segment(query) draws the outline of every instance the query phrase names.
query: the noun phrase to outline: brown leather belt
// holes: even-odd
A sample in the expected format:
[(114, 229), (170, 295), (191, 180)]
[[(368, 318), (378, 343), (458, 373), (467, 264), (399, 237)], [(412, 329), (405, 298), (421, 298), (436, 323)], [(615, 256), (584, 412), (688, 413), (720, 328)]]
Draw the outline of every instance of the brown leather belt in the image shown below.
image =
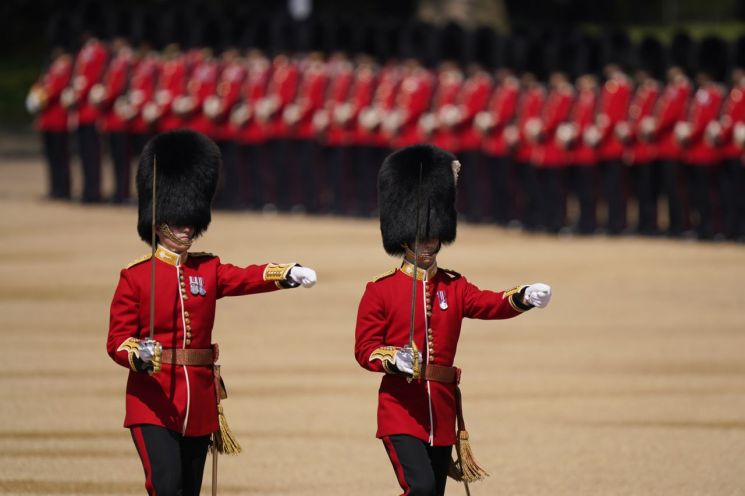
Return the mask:
[(431, 364), (426, 364), (424, 374), (424, 379), (427, 380), (452, 384), (459, 384), (461, 371), (458, 367), (452, 367), (442, 366)]
[(168, 349), (162, 349), (161, 358), (161, 363), (167, 364), (193, 366), (212, 366), (216, 360), (215, 348), (201, 349), (178, 349), (170, 348)]

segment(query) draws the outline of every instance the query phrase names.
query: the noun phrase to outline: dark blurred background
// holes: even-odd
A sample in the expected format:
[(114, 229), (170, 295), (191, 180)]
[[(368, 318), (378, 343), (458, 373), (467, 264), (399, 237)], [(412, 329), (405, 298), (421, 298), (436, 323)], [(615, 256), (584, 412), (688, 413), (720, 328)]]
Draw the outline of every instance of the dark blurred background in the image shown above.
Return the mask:
[[(271, 18), (291, 15), (303, 17), (330, 18), (353, 25), (361, 20), (368, 22), (379, 20), (400, 23), (416, 19), (437, 24), (453, 21), (467, 28), (483, 25), (490, 26), (504, 34), (527, 29), (578, 29), (597, 33), (609, 28), (626, 30), (635, 42), (649, 33), (666, 42), (682, 28), (695, 38), (713, 33), (725, 39), (732, 39), (745, 32), (745, 2), (738, 0), (409, 0), (295, 0), (282, 1), (236, 0), (208, 1), (200, 0), (168, 1), (123, 0), (101, 3), (105, 10), (130, 10), (157, 14), (175, 9), (187, 9), (208, 16), (218, 12), (233, 19)], [(0, 20), (4, 43), (0, 44), (0, 127), (6, 130), (30, 129), (32, 118), (25, 111), (23, 103), (26, 92), (45, 65), (50, 52), (50, 20), (62, 15), (73, 17), (90, 1), (86, 0), (59, 1), (51, 0), (5, 0), (0, 6)], [(78, 29), (73, 21), (69, 28), (71, 44), (77, 43)]]

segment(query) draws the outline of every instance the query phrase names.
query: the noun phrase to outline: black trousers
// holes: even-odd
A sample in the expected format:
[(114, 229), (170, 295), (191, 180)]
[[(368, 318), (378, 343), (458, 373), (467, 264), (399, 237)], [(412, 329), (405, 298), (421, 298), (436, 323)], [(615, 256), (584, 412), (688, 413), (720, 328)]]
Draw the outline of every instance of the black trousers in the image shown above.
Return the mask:
[(524, 226), (527, 230), (532, 231), (536, 229), (540, 223), (541, 217), (540, 206), (541, 208), (540, 193), (538, 179), (537, 167), (531, 163), (518, 164), (519, 175), (522, 192), (522, 221)]
[(263, 145), (252, 143), (245, 143), (240, 145), (239, 149), (238, 164), (238, 175), (240, 178), (240, 185), (242, 203), (251, 209), (260, 210), (267, 201), (265, 191), (265, 179), (263, 176), (265, 172), (266, 149)]
[(352, 194), (353, 190), (350, 186), (351, 175), (349, 174), (350, 170), (350, 153), (353, 149), (347, 146), (330, 146), (325, 149), (324, 153), (327, 158), (328, 168), (328, 176), (327, 189), (324, 194), (324, 202), (325, 210), (329, 210), (336, 215), (341, 215), (348, 214), (351, 208)]
[(720, 187), (722, 213), (722, 229), (725, 236), (730, 239), (736, 239), (740, 236), (745, 234), (745, 167), (739, 159), (729, 159), (724, 161), (719, 179)]
[(680, 187), (681, 166), (676, 160), (664, 160), (659, 162), (661, 192), (666, 198), (668, 205), (668, 234), (674, 236), (681, 236), (685, 227), (683, 220), (683, 204)]
[(115, 203), (120, 203), (129, 199), (130, 195), (131, 167), (131, 150), (129, 134), (122, 132), (113, 132), (109, 134), (110, 152), (114, 169), (115, 190), (112, 199)]
[(540, 224), (549, 232), (554, 233), (558, 233), (565, 224), (565, 204), (562, 186), (562, 182), (563, 168), (557, 167), (542, 167), (537, 169), (540, 209)]
[(434, 447), (412, 436), (406, 435), (383, 436), (382, 440), (391, 462), (398, 481), (404, 492), (401, 496), (444, 496), (448, 470), (451, 460), (452, 446), (440, 446)]
[(714, 177), (717, 171), (715, 167), (711, 166), (691, 165), (687, 167), (688, 185), (688, 191), (691, 204), (692, 215), (695, 212), (695, 221), (694, 225), (698, 239), (711, 239), (714, 233), (713, 220), (712, 198), (711, 196)]
[(568, 188), (577, 199), (579, 210), (579, 217), (576, 224), (575, 229), (579, 234), (590, 234), (594, 232), (597, 226), (596, 217), (596, 210), (594, 188), (594, 177), (595, 167), (588, 165), (581, 165), (577, 166), (572, 166), (567, 169), (568, 183)]
[(637, 233), (645, 235), (651, 235), (656, 234), (658, 229), (657, 220), (657, 214), (656, 181), (658, 164), (654, 163), (643, 163), (630, 166), (630, 174), (633, 179), (634, 196), (636, 197), (638, 212), (637, 223), (635, 229)]
[[(466, 219), (470, 222), (481, 222), (484, 218), (484, 203), (483, 199), (486, 192), (484, 186), (489, 179), (483, 172), (482, 154), (475, 150), (459, 152), (458, 157), (462, 165), (459, 176), (459, 180), (463, 182), (465, 195), (465, 211)], [(491, 189), (491, 185), (487, 184), (487, 188)]]
[(130, 428), (133, 440), (143, 465), (146, 479), (146, 488), (149, 495), (166, 496), (196, 496), (200, 494), (205, 462), (211, 436), (187, 437), (163, 427), (151, 425), (141, 425)]
[(620, 160), (609, 160), (600, 162), (600, 170), (603, 180), (603, 194), (607, 208), (607, 216), (606, 227), (609, 234), (620, 234), (623, 230), (625, 226), (625, 184), (623, 172), (623, 166)]
[(509, 156), (485, 156), (486, 168), (488, 172), (490, 188), (491, 204), (491, 212), (487, 215), (499, 225), (506, 225), (513, 218), (512, 205), (512, 199), (510, 184), (510, 164), (511, 160)]
[(46, 131), (42, 133), (44, 154), (46, 158), (48, 166), (48, 197), (58, 199), (70, 199), (70, 166), (68, 132), (54, 132)]
[(83, 176), (83, 186), (82, 201), (88, 203), (101, 201), (101, 147), (99, 134), (94, 124), (85, 124), (79, 126), (77, 130), (78, 146), (78, 150), (81, 161)]
[(230, 209), (232, 210), (241, 208), (243, 204), (241, 197), (241, 188), (239, 147), (236, 141), (220, 140), (215, 144), (217, 144), (222, 156), (222, 170), (220, 176), (220, 182), (215, 197), (215, 205), (219, 208)]
[(352, 210), (353, 215), (357, 215), (363, 217), (369, 217), (374, 215), (377, 210), (377, 172), (386, 156), (392, 151), (387, 148), (375, 146), (361, 145), (363, 146), (355, 146), (352, 150), (352, 162), (350, 166), (350, 172), (355, 178), (355, 197), (354, 206)]

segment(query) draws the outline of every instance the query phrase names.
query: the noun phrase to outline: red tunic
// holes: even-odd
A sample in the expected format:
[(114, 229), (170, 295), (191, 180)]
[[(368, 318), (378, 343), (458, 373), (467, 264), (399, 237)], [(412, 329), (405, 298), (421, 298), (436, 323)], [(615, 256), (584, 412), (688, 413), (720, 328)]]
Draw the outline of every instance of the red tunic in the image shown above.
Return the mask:
[(231, 125), (229, 118), (241, 95), (241, 89), (246, 76), (246, 67), (240, 62), (237, 60), (226, 63), (223, 67), (217, 84), (215, 94), (208, 96), (203, 109), (204, 113), (212, 122), (212, 132), (215, 140), (231, 140), (237, 137), (237, 130)]
[(698, 89), (695, 94), (690, 107), (688, 121), (691, 127), (691, 133), (686, 142), (683, 155), (683, 159), (687, 164), (707, 166), (716, 165), (719, 161), (719, 151), (716, 145), (706, 138), (705, 133), (707, 126), (718, 118), (723, 97), (723, 92), (719, 86), (712, 83)]
[(356, 68), (355, 73), (355, 78), (350, 93), (351, 114), (347, 137), (351, 145), (360, 145), (367, 144), (370, 138), (370, 134), (361, 125), (359, 120), (362, 110), (370, 107), (375, 94), (378, 77), (376, 69), (372, 64), (366, 63)]
[(674, 132), (675, 123), (685, 118), (691, 88), (687, 79), (683, 79), (668, 84), (656, 105), (655, 110), (656, 128), (652, 140), (656, 146), (656, 155), (659, 159), (668, 160), (676, 160), (680, 157), (681, 149)]
[(99, 40), (92, 38), (85, 44), (76, 57), (72, 85), (75, 91), (76, 117), (78, 125), (87, 125), (94, 124), (99, 116), (98, 108), (89, 101), (89, 93), (92, 87), (101, 81), (105, 71), (108, 56), (105, 47)]
[(474, 126), (474, 120), (478, 112), (482, 111), (486, 108), (491, 91), (492, 84), (492, 80), (488, 73), (484, 71), (479, 71), (467, 78), (458, 99), (461, 120), (460, 121), (456, 131), (458, 145), (457, 149), (461, 151), (479, 150), (481, 146), (481, 135)]
[(264, 128), (262, 124), (256, 117), (256, 105), (266, 94), (271, 74), (271, 66), (269, 62), (265, 57), (257, 56), (249, 60), (248, 65), (248, 71), (242, 91), (243, 100), (242, 105), (245, 105), (246, 119), (241, 125), (231, 122), (231, 124), (241, 143), (248, 144), (262, 143), (265, 139)]
[(316, 112), (322, 108), (325, 101), (328, 79), (324, 63), (319, 61), (309, 61), (304, 65), (300, 84), (292, 106), (296, 121), (290, 123), (285, 119), (289, 135), (295, 139), (308, 140), (313, 139), (315, 135), (313, 124), (313, 118)]
[(600, 139), (597, 146), (598, 160), (619, 160), (623, 157), (624, 145), (616, 133), (616, 125), (626, 120), (631, 93), (631, 86), (629, 80), (624, 76), (616, 76), (606, 82), (602, 88), (597, 119), (597, 127), (600, 134)]
[(594, 166), (597, 162), (596, 149), (588, 145), (583, 138), (585, 130), (594, 123), (598, 97), (597, 92), (595, 88), (586, 88), (579, 91), (572, 110), (570, 121), (576, 134), (572, 142), (569, 146), (568, 155), (568, 163), (572, 165), (583, 166)]
[[(156, 267), (155, 282), (156, 292), (155, 339), (165, 348), (211, 348), (216, 300), (225, 296), (235, 296), (273, 291), (281, 287), (275, 282), (265, 278), (265, 265), (253, 265), (243, 268), (221, 263), (218, 257), (208, 254), (190, 254), (185, 263), (179, 265), (177, 255), (160, 247), (156, 253)], [(161, 371), (151, 376), (147, 373), (130, 371), (127, 385), (125, 427), (141, 424), (159, 425), (187, 436), (201, 436), (214, 432), (219, 428), (212, 366), (163, 365)], [(121, 344), (129, 338), (145, 339), (149, 336), (151, 264), (147, 256), (121, 271), (119, 282), (111, 304), (107, 351), (114, 361), (125, 367), (130, 368), (127, 350), (117, 351)], [(194, 295), (190, 289), (192, 282), (201, 284), (205, 291), (204, 295)], [(179, 275), (184, 277), (185, 287), (180, 286)]]
[(495, 125), (483, 135), (482, 146), (483, 150), (486, 155), (498, 157), (505, 156), (510, 153), (510, 145), (505, 141), (504, 130), (506, 126), (511, 124), (515, 118), (520, 94), (520, 87), (518, 79), (510, 76), (505, 78), (503, 82), (495, 88), (490, 100), (487, 111), (491, 114), (491, 119)]
[(516, 124), (518, 135), (518, 140), (515, 152), (515, 160), (519, 163), (526, 163), (530, 162), (535, 143), (528, 139), (527, 128), (527, 124), (532, 120), (539, 117), (546, 97), (544, 88), (538, 84), (533, 87), (525, 90), (519, 103)]
[(185, 96), (192, 99), (193, 106), (191, 110), (180, 115), (183, 120), (183, 126), (197, 131), (207, 135), (214, 139), (215, 123), (204, 111), (204, 104), (208, 97), (216, 94), (219, 74), (219, 65), (217, 60), (209, 58), (200, 61), (194, 68), (187, 84), (187, 90)]
[(454, 122), (449, 124), (447, 113), (457, 112), (459, 95), (463, 89), (463, 76), (459, 69), (446, 69), (437, 74), (437, 86), (432, 98), (431, 113), (425, 114), (432, 117), (436, 123), (434, 129), (430, 131), (420, 125), (420, 141), (429, 141), (434, 145), (454, 153), (458, 152), (458, 144)]
[(314, 127), (315, 133), (321, 133), (325, 142), (332, 146), (343, 146), (349, 144), (351, 124), (356, 121), (356, 116), (353, 112), (351, 101), (351, 93), (355, 79), (355, 73), (353, 65), (348, 60), (332, 60), (327, 65), (327, 75), (329, 79), (329, 88), (324, 108), (318, 112), (314, 118), (322, 118), (326, 123), (317, 123)]
[(401, 112), (402, 120), (401, 124), (395, 131), (387, 133), (389, 142), (396, 148), (413, 145), (421, 142), (423, 138), (419, 126), (419, 120), (423, 113), (430, 107), (434, 84), (434, 77), (429, 71), (423, 68), (414, 68), (402, 81), (396, 99), (396, 110)]
[[(515, 291), (503, 292), (482, 291), (457, 273), (435, 268), (436, 272), (417, 282), (417, 292), (415, 322), (415, 342), (422, 354), (424, 362), (444, 366), (453, 366), (463, 318), (490, 319), (504, 319), (513, 317), (521, 313), (513, 301)], [(454, 445), (456, 438), (456, 418), (455, 385), (425, 380), (407, 382), (405, 375), (385, 373), (379, 391), (377, 437), (401, 434), (411, 435), (434, 446)], [(410, 264), (404, 264), (403, 269), (398, 269), (367, 284), (360, 303), (357, 317), (355, 341), (355, 357), (363, 368), (376, 372), (385, 372), (381, 361), (369, 358), (377, 349), (387, 346), (403, 347), (409, 343), (412, 279), (404, 270), (414, 274)], [(425, 292), (430, 292), (433, 304), (431, 319), (426, 316)]]
[(173, 112), (172, 105), (175, 99), (186, 92), (187, 72), (186, 56), (181, 54), (172, 59), (166, 60), (161, 65), (160, 76), (154, 102), (158, 109), (157, 128), (159, 132), (166, 131), (178, 128), (182, 126), (182, 118)]
[[(390, 146), (389, 136), (382, 129), (381, 122), (384, 117), (396, 109), (397, 96), (402, 80), (402, 70), (398, 65), (390, 64), (382, 68), (377, 77), (371, 84), (377, 83), (373, 95), (371, 104), (367, 107), (363, 108), (359, 114), (355, 144), (382, 147)], [(372, 114), (374, 118), (367, 119)]]
[(629, 133), (629, 143), (625, 156), (625, 161), (633, 165), (646, 164), (650, 163), (656, 158), (654, 146), (644, 139), (641, 132), (641, 122), (648, 117), (652, 116), (656, 102), (658, 98), (660, 90), (659, 82), (652, 80), (648, 80), (639, 86), (635, 93), (630, 106), (628, 119)]
[(55, 132), (66, 132), (68, 128), (68, 116), (67, 109), (61, 104), (60, 99), (61, 93), (69, 84), (72, 73), (72, 58), (67, 54), (62, 54), (53, 61), (48, 70), (40, 79), (37, 85), (43, 96), (43, 99), (37, 122), (38, 129), (42, 131)]
[(133, 63), (131, 49), (122, 49), (110, 62), (103, 80), (102, 85), (104, 92), (103, 100), (97, 105), (101, 114), (100, 125), (100, 130), (107, 133), (116, 132), (125, 132), (128, 127), (128, 122), (117, 113), (115, 107), (115, 103), (117, 99), (123, 96), (127, 89), (130, 78), (130, 74)]
[(295, 98), (299, 86), (300, 75), (297, 63), (284, 56), (279, 56), (273, 61), (272, 72), (266, 97), (263, 101), (269, 104), (269, 111), (260, 118), (265, 136), (269, 139), (282, 139), (289, 137), (289, 129), (283, 117), (284, 110)]
[(127, 101), (133, 107), (134, 115), (130, 123), (130, 131), (133, 133), (144, 134), (149, 132), (151, 125), (143, 118), (142, 111), (144, 106), (153, 99), (158, 81), (160, 67), (158, 56), (152, 51), (139, 61), (134, 68), (129, 86), (129, 90), (127, 96)]
[(736, 86), (731, 89), (725, 102), (722, 108), (722, 113), (720, 121), (721, 127), (721, 134), (720, 138), (721, 154), (723, 159), (734, 159), (742, 157), (742, 150), (733, 139), (733, 131), (735, 126), (739, 123), (745, 122), (745, 88), (742, 86)]
[(545, 102), (541, 115), (541, 141), (534, 147), (531, 162), (542, 167), (559, 167), (567, 164), (566, 150), (561, 147), (556, 138), (557, 127), (568, 119), (574, 96), (573, 88), (568, 84), (563, 84), (551, 90)]

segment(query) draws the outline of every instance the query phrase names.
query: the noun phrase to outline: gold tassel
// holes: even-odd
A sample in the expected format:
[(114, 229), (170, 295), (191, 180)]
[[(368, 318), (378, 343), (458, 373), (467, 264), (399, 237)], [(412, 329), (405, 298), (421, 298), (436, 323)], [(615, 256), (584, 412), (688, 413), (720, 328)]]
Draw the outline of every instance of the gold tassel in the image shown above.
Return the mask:
[(218, 403), (218, 413), (219, 431), (215, 433), (215, 439), (217, 451), (220, 453), (229, 455), (241, 453), (242, 449), (239, 443), (232, 432), (229, 427), (223, 411), (222, 405)]
[(482, 480), (489, 475), (478, 463), (473, 455), (470, 444), (468, 432), (465, 430), (458, 431), (458, 438), (456, 442), (456, 451), (458, 458), (457, 460), (451, 460), (448, 475), (455, 480), (461, 482), (461, 481), (469, 483)]

